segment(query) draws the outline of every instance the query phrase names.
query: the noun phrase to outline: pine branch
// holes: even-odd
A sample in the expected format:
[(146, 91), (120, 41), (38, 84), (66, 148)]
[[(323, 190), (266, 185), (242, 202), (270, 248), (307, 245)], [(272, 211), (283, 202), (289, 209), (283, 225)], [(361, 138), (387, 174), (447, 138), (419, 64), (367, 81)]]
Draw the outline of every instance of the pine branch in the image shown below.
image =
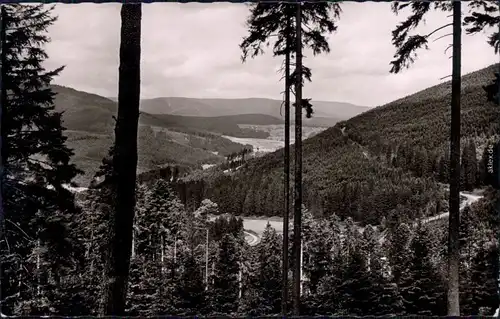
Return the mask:
[(391, 61), (390, 63), (392, 66), (390, 72), (393, 73), (397, 73), (401, 72), (403, 68), (409, 68), (414, 62), (417, 56), (416, 51), (422, 47), (428, 50), (428, 38), (437, 32), (447, 27), (453, 26), (451, 22), (434, 30), (426, 35), (416, 35), (409, 37), (407, 41), (403, 43), (399, 46), (395, 55), (394, 56), (395, 60)]

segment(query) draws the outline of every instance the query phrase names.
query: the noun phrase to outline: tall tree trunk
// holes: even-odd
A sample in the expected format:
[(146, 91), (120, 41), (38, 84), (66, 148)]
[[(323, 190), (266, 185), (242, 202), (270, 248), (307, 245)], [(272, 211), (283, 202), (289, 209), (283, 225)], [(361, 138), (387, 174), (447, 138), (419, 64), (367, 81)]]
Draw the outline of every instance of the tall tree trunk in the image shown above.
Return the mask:
[(301, 266), (300, 262), (301, 242), (302, 204), (302, 104), (301, 106), (302, 98), (302, 32), (301, 28), (302, 22), (302, 12), (301, 3), (297, 2), (296, 23), (296, 72), (297, 79), (295, 91), (296, 95), (295, 112), (295, 164), (294, 197), (294, 236), (293, 240), (295, 253), (295, 257), (293, 277), (294, 281), (293, 290), (293, 314), (297, 316), (300, 314), (300, 308)]
[(110, 245), (106, 273), (107, 280), (104, 295), (104, 314), (109, 315), (121, 316), (125, 315), (125, 305), (132, 245), (133, 219), (134, 221), (137, 159), (137, 137), (139, 114), (140, 84), (141, 24), (141, 4), (123, 4), (121, 10), (121, 34), (118, 102), (118, 115), (115, 130), (115, 152), (113, 158), (113, 172), (112, 181), (115, 191), (113, 216), (110, 229)]
[[(289, 224), (290, 184), (290, 81), (290, 37), (288, 34), (286, 42), (287, 51), (285, 57), (285, 114), (284, 155), (284, 206), (283, 229), (283, 243), (282, 278), (283, 282), (282, 291), (282, 315), (287, 315), (288, 293), (288, 288), (289, 284), (288, 279), (288, 270), (289, 262), (288, 258), (289, 250), (288, 252), (289, 242)], [(291, 31), (291, 19), (288, 19), (287, 24), (288, 31)]]
[(448, 255), (448, 291), (447, 296), (448, 316), (460, 316), (459, 299), (459, 266), (460, 262), (459, 241), (460, 213), (460, 134), (461, 117), (460, 110), (461, 88), (461, 1), (453, 1), (453, 41), (452, 86), (451, 106), (450, 169), (449, 222)]
[[(1, 66), (0, 75), (0, 256), (4, 256), (4, 246), (6, 243), (5, 220), (3, 200), (3, 191), (4, 187), (3, 183), (4, 179), (4, 172), (6, 161), (5, 145), (6, 141), (6, 137), (4, 123), (5, 113), (7, 100), (6, 87), (4, 83), (6, 76), (6, 22), (5, 20), (6, 14), (4, 6), (2, 4), (0, 11), (0, 62)], [(0, 301), (2, 301), (3, 283), (3, 268), (0, 259)], [(2, 303), (0, 303), (0, 314), (2, 314)]]

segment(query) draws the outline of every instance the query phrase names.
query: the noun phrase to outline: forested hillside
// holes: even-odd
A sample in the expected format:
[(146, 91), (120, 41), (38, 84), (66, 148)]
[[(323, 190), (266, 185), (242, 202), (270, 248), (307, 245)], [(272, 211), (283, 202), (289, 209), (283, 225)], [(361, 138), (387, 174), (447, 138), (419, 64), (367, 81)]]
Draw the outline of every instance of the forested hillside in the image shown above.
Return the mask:
[[(376, 224), (392, 216), (412, 219), (420, 215), (432, 215), (446, 209), (445, 195), (436, 181), (447, 182), (448, 167), (447, 142), (449, 138), (450, 108), (450, 83), (447, 82), (371, 110), (333, 127), (309, 139), (304, 142), (304, 198), (306, 206), (315, 214), (320, 215), (334, 213), (341, 217), (351, 217), (358, 222)], [(243, 168), (230, 175), (214, 171), (209, 178), (190, 176), (187, 184), (194, 183), (206, 195), (218, 203), (222, 211), (242, 215), (280, 215), (282, 207), (282, 149), (266, 156), (248, 161)], [(462, 189), (470, 189), (480, 184), (483, 170), (480, 159), (485, 141), (497, 135), (500, 111), (493, 103), (487, 102), (482, 86), (490, 82), (499, 65), (494, 65), (464, 76), (462, 95), (462, 122), (463, 150), (462, 159), (463, 181)]]

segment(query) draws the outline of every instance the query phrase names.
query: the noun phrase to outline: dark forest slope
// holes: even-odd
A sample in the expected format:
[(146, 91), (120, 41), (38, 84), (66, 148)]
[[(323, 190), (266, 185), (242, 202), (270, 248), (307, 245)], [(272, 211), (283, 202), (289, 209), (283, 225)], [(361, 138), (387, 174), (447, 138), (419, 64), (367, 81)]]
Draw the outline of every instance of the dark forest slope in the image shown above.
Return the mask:
[[(304, 142), (304, 198), (306, 206), (318, 214), (328, 214), (335, 213), (343, 217), (350, 216), (361, 222), (378, 223), (384, 220), (435, 214), (446, 209), (443, 192), (435, 181), (447, 178), (441, 174), (447, 171), (445, 151), (449, 138), (450, 104), (450, 82), (435, 86), (412, 95), (366, 112), (312, 137)], [(263, 157), (249, 161), (245, 166), (231, 175), (213, 172), (209, 179), (192, 175), (185, 189), (193, 188), (219, 203), (222, 211), (248, 215), (282, 215), (282, 162), (283, 158), (282, 149)], [(499, 129), (500, 110), (494, 104), (487, 102), (481, 86), (489, 82), (498, 66), (492, 66), (464, 76), (462, 95), (462, 135), (464, 139), (472, 139), (478, 147), (481, 141), (498, 133)], [(196, 183), (191, 181), (201, 179)]]

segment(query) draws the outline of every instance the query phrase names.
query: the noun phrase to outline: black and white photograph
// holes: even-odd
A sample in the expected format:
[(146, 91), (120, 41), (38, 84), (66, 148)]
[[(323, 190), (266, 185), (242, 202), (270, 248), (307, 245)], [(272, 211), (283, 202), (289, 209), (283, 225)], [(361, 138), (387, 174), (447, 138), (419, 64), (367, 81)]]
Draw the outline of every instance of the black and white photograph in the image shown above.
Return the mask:
[(320, 316), (342, 317), (357, 316), (500, 316), (500, 0), (444, 1), (309, 1), (113, 3), (0, 3), (0, 317), (154, 317), (161, 316), (226, 318)]

